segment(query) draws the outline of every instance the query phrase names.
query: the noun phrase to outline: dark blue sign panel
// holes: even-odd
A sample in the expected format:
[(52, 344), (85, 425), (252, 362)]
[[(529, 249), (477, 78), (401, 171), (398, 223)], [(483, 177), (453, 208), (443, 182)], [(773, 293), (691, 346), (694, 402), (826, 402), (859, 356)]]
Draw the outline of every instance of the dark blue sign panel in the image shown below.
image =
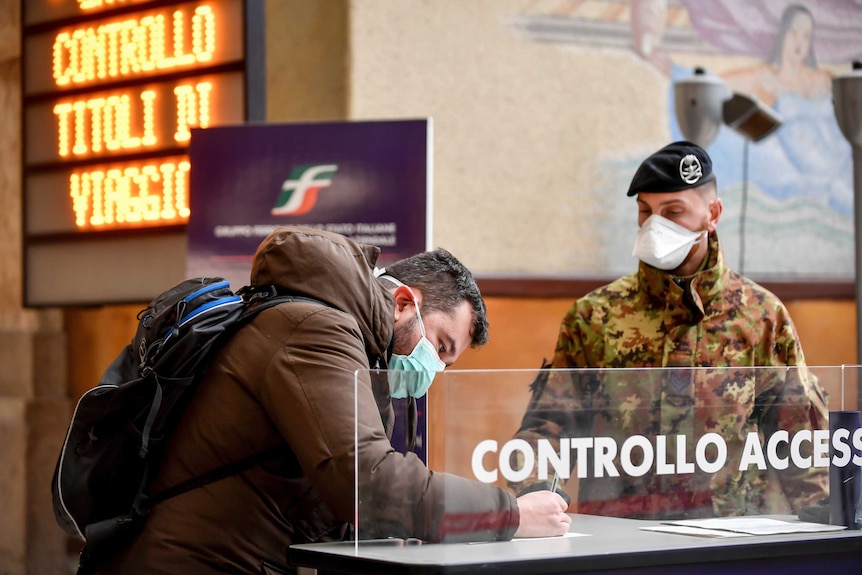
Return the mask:
[(218, 275), (228, 278), (236, 289), (248, 283), (251, 261), (258, 244), (275, 228), (282, 225), (306, 225), (343, 234), (359, 242), (380, 246), (382, 251), (378, 267), (430, 248), (431, 121), (423, 120), (247, 125), (193, 130), (190, 146), (190, 208), (187, 269), (189, 276)]

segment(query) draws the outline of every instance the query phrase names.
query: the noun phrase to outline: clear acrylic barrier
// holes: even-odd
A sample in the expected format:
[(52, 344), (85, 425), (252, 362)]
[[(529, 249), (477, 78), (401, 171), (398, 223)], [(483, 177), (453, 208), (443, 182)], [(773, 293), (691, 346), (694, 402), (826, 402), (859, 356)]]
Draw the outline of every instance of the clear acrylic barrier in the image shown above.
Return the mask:
[(568, 512), (639, 519), (678, 519), (748, 515), (795, 515), (802, 509), (829, 510), (830, 468), (852, 473), (857, 501), (862, 447), (862, 430), (829, 431), (829, 412), (858, 410), (859, 366), (820, 366), (816, 367), (686, 368), (542, 370), (450, 370), (437, 374), (427, 399), (429, 480), (421, 460), (413, 454), (385, 453), (369, 448), (369, 437), (378, 439), (387, 417), (388, 372), (366, 371), (356, 373), (356, 541), (392, 538), (401, 544), (493, 540), (512, 536), (509, 520), (513, 496), (532, 489), (555, 489), (571, 500)]

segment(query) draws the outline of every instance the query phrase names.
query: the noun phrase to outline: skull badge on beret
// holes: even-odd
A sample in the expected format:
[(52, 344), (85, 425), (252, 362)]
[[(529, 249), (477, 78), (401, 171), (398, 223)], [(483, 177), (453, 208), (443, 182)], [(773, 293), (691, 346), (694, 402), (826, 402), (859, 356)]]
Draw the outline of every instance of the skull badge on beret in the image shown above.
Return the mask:
[(627, 195), (632, 196), (642, 193), (661, 193), (681, 191), (701, 186), (715, 179), (712, 167), (712, 162), (706, 151), (692, 142), (686, 141), (679, 141), (668, 145), (654, 153), (642, 162), (632, 180)]

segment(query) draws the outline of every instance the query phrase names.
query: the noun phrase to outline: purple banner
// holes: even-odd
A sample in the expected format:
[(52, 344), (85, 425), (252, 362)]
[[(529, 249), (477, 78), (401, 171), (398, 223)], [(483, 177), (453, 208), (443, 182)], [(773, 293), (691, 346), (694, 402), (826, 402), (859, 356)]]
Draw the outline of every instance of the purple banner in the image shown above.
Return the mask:
[(235, 290), (248, 283), (251, 261), (258, 244), (275, 228), (282, 225), (307, 225), (343, 234), (359, 242), (376, 245), (383, 249), (377, 267), (430, 248), (431, 125), (429, 120), (247, 125), (193, 130), (189, 151), (191, 164), (187, 272), (190, 277), (218, 275), (229, 279)]

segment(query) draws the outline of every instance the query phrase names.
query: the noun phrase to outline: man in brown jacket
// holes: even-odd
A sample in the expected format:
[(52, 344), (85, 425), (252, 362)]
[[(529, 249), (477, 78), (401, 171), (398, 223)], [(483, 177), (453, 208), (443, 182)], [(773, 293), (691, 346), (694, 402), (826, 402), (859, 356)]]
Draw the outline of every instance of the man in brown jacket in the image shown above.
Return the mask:
[[(481, 347), (488, 339), (485, 306), (471, 273), (445, 249), (428, 252), (394, 263), (379, 280), (373, 271), (380, 249), (356, 243), (342, 236), (308, 228), (287, 227), (276, 230), (259, 245), (252, 267), (251, 285), (273, 285), (323, 303), (291, 301), (263, 311), (233, 337), (218, 354), (175, 431), (152, 490), (157, 493), (210, 470), (283, 445), (281, 454), (251, 469), (164, 501), (153, 508), (140, 534), (98, 572), (104, 574), (261, 574), (264, 562), (281, 566), (288, 573), (294, 572), (284, 563), (289, 544), (344, 539), (354, 518), (354, 477), (358, 476), (360, 507), (359, 537), (414, 537), (430, 542), (510, 539), (514, 536), (552, 536), (566, 533), (570, 521), (563, 498), (549, 491), (529, 494), (518, 499), (503, 489), (447, 474), (432, 472), (414, 455), (395, 452), (389, 440), (394, 418), (388, 380), (369, 378), (369, 368), (387, 369), (395, 357), (422, 369), (430, 346), (433, 371), (453, 363), (468, 346)], [(414, 397), (425, 392), (412, 386)]]

